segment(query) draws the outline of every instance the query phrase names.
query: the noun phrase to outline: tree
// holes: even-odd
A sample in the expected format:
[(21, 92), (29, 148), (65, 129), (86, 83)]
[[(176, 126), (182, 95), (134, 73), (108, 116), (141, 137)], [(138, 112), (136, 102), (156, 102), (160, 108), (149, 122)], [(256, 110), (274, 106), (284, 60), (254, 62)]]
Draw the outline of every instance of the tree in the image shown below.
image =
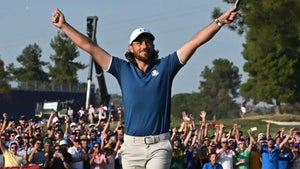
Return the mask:
[(187, 93), (183, 93), (181, 94), (177, 94), (172, 97), (171, 113), (173, 117), (180, 118), (181, 120), (182, 116), (181, 112), (185, 110), (186, 111), (190, 114), (198, 115), (200, 112), (200, 111), (204, 109), (203, 102), (202, 103), (200, 96), (199, 98), (199, 93), (191, 93), (193, 94)]
[(8, 78), (9, 74), (6, 70), (5, 72), (4, 65), (4, 63), (2, 59), (0, 57), (0, 94), (5, 94), (9, 93), (10, 89), (10, 87), (8, 83), (6, 82), (8, 82)]
[(79, 55), (78, 47), (62, 32), (58, 32), (56, 36), (51, 41), (50, 45), (55, 52), (55, 54), (50, 56), (50, 59), (54, 62), (54, 66), (49, 65), (49, 73), (51, 77), (51, 80), (55, 82), (63, 82), (78, 83), (77, 71), (81, 69), (83, 69), (87, 67), (86, 65), (81, 63), (82, 62), (74, 62), (74, 61)]
[(19, 67), (15, 67), (14, 63), (9, 64), (7, 67), (8, 72), (11, 74), (11, 78), (20, 81), (25, 81), (29, 80), (34, 81), (32, 80), (41, 81), (49, 81), (48, 74), (43, 70), (43, 66), (45, 66), (49, 64), (46, 62), (41, 61), (40, 59), (42, 56), (42, 51), (40, 47), (36, 44), (35, 43), (29, 45), (24, 48), (21, 54), (17, 57), (17, 61), (19, 62), (21, 66)]
[(208, 116), (219, 115), (219, 117), (234, 117), (238, 115), (239, 110), (234, 100), (233, 99), (237, 98), (239, 95), (238, 91), (240, 83), (241, 75), (239, 74), (239, 70), (237, 66), (234, 66), (232, 62), (230, 62), (226, 59), (215, 59), (213, 62), (213, 68), (209, 68), (207, 65), (201, 73), (201, 77), (205, 80), (200, 81), (200, 87), (199, 85), (200, 92), (200, 96), (205, 103), (207, 108), (206, 112), (207, 111), (212, 113)]
[[(299, 25), (300, 19), (300, 9), (300, 0), (280, 0), (282, 1), (266, 0), (262, 1), (256, 0), (252, 1), (242, 1), (239, 13), (240, 13), (240, 17), (229, 26), (232, 30), (236, 30), (240, 34), (245, 33), (246, 37), (246, 41), (244, 45), (244, 50), (242, 53), (246, 61), (244, 67), (244, 71), (248, 73), (249, 78), (246, 83), (241, 85), (240, 94), (248, 100), (252, 100), (256, 103), (262, 102), (271, 103), (275, 102), (276, 107), (275, 112), (280, 114), (281, 110), (281, 103), (288, 103), (296, 105), (295, 103), (299, 103), (300, 92), (299, 90), (300, 86), (299, 69), (300, 64), (299, 55), (300, 40), (299, 35), (300, 29)], [(220, 13), (220, 9), (215, 9), (212, 16), (216, 17)], [(232, 3), (236, 0), (223, 0), (224, 2)]]
[(281, 103), (294, 103), (299, 102), (300, 96), (300, 72), (299, 68), (300, 64), (300, 37), (299, 39), (300, 29), (299, 25), (300, 23), (300, 14), (299, 10), (300, 4), (299, 0), (280, 1), (267, 0), (263, 1), (250, 1), (245, 9), (244, 19), (248, 29), (244, 46), (243, 56), (247, 62), (244, 64), (244, 71), (248, 72), (249, 78), (247, 82), (241, 85), (241, 96), (252, 99), (256, 102), (264, 102), (271, 103), (275, 100), (276, 109), (275, 113), (281, 113)]

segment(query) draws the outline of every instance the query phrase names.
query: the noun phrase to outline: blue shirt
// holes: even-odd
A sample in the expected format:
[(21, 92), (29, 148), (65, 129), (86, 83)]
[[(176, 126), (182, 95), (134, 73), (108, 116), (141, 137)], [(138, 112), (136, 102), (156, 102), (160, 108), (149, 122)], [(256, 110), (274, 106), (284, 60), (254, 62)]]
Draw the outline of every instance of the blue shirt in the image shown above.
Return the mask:
[(117, 80), (121, 89), (124, 107), (124, 112), (125, 134), (133, 136), (143, 136), (156, 135), (168, 132), (170, 127), (170, 116), (171, 94), (171, 89), (173, 80), (176, 74), (184, 65), (180, 62), (176, 51), (168, 56), (162, 58), (148, 67), (144, 74), (134, 63), (130, 63), (122, 59), (115, 57), (112, 58), (112, 62), (108, 70)]
[(218, 163), (214, 164), (216, 165), (214, 166), (213, 167), (211, 162), (208, 162), (204, 164), (202, 169), (223, 169), (222, 165)]
[(269, 150), (267, 146), (262, 146), (262, 169), (278, 169), (278, 162), (279, 148), (280, 147), (276, 146), (271, 150)]
[(291, 153), (289, 152), (283, 152), (285, 153), (280, 153), (278, 156), (278, 168), (281, 169), (290, 169), (290, 164), (289, 164), (292, 157), (291, 158)]
[(90, 139), (88, 142), (88, 147), (91, 148), (93, 147), (95, 143), (97, 143), (101, 145), (102, 140), (101, 137), (97, 137), (97, 139), (95, 140)]

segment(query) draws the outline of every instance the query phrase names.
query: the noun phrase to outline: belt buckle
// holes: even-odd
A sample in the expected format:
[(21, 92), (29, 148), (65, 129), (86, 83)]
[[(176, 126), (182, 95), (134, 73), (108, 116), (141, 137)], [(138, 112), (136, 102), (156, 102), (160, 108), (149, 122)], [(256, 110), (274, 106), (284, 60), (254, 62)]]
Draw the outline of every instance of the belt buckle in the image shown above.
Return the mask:
[(156, 143), (155, 137), (149, 136), (148, 137), (144, 137), (144, 143), (147, 144), (152, 144)]

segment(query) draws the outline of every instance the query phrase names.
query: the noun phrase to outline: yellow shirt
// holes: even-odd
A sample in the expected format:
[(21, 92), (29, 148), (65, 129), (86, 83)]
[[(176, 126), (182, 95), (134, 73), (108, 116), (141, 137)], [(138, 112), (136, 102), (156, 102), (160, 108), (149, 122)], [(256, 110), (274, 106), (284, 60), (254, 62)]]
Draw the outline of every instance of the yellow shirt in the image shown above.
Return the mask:
[(11, 151), (5, 150), (3, 154), (5, 162), (5, 167), (8, 167), (21, 166), (22, 160), (23, 162), (23, 157), (19, 155), (15, 155), (10, 152)]

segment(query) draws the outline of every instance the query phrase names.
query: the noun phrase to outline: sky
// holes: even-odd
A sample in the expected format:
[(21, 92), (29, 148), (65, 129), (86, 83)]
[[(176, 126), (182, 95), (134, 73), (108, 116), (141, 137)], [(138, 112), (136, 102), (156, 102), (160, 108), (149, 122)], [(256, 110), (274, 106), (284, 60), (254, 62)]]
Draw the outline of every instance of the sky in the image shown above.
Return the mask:
[[(50, 46), (50, 41), (57, 35), (58, 29), (51, 24), (51, 14), (57, 7), (63, 12), (68, 23), (70, 24), (80, 32), (86, 34), (86, 18), (89, 16), (98, 16), (96, 39), (99, 45), (111, 54), (111, 55), (125, 59), (124, 55), (128, 47), (129, 36), (134, 29), (140, 27), (145, 27), (150, 29), (155, 36), (155, 46), (159, 53), (159, 57), (164, 57), (178, 49), (198, 31), (206, 26), (214, 20), (211, 17), (213, 9), (219, 6), (223, 12), (232, 6), (227, 4), (220, 0), (190, 0), (186, 1), (178, 0), (153, 0), (149, 1), (139, 0), (120, 1), (112, 0), (107, 1), (93, 0), (66, 0), (62, 1), (56, 0), (8, 0), (0, 2), (0, 20), (1, 24), (0, 39), (0, 57), (4, 62), (6, 67), (9, 63), (13, 63), (18, 67), (20, 66), (16, 59), (21, 53), (23, 49), (27, 46), (35, 43), (39, 45), (42, 50), (42, 61), (49, 61), (50, 54), (54, 54), (54, 50)], [(172, 90), (172, 94), (199, 92), (199, 83), (201, 79), (200, 75), (205, 66), (212, 67), (213, 59), (224, 58), (234, 63), (239, 69), (244, 81), (246, 75), (243, 71), (243, 65), (245, 61), (241, 55), (244, 38), (226, 27), (222, 27), (222, 29), (207, 43), (199, 47), (187, 64), (181, 70), (174, 79)], [(121, 94), (120, 89), (115, 78), (111, 75), (105, 72), (105, 77), (107, 88), (109, 94)], [(79, 48), (80, 57), (75, 60), (89, 65), (90, 58), (89, 54)], [(88, 72), (88, 68), (78, 72), (79, 81), (83, 82), (87, 82)], [(92, 83), (97, 84), (94, 72), (93, 74)]]

